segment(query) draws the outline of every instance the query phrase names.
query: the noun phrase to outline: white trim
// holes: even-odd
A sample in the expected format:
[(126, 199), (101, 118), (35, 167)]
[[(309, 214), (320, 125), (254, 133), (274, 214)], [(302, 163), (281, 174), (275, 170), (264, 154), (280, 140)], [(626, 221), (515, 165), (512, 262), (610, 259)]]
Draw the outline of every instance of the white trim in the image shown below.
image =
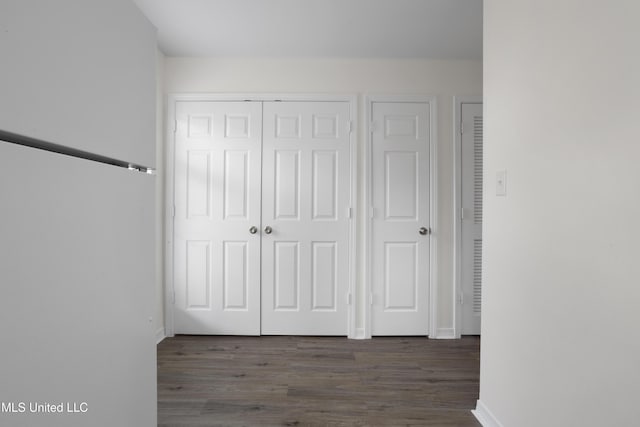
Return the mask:
[(176, 103), (187, 101), (235, 102), (242, 101), (301, 101), (330, 102), (349, 102), (350, 114), (350, 119), (353, 125), (350, 137), (350, 207), (352, 211), (350, 226), (349, 241), (350, 248), (348, 292), (352, 294), (351, 303), (347, 309), (347, 338), (360, 338), (356, 325), (357, 318), (356, 311), (358, 305), (357, 292), (357, 233), (359, 212), (358, 207), (358, 143), (358, 99), (356, 95), (348, 94), (339, 94), (289, 93), (285, 94), (267, 93), (260, 94), (250, 93), (245, 94), (239, 93), (230, 94), (226, 93), (173, 93), (168, 95), (166, 129), (166, 221), (165, 229), (167, 249), (165, 253), (165, 327), (166, 337), (174, 336), (174, 278), (173, 274), (174, 266), (173, 246), (174, 228), (174, 220), (173, 216), (175, 200), (174, 183), (175, 139)]
[(438, 328), (436, 332), (435, 336), (430, 336), (430, 338), (441, 339), (453, 339), (458, 338), (455, 334), (455, 329), (453, 328)]
[(363, 167), (364, 173), (364, 201), (363, 208), (365, 212), (364, 217), (364, 234), (362, 240), (362, 247), (364, 251), (364, 268), (362, 280), (363, 298), (362, 306), (363, 310), (362, 316), (364, 320), (363, 329), (363, 338), (368, 339), (372, 339), (371, 328), (371, 305), (372, 298), (371, 269), (372, 267), (370, 242), (372, 233), (372, 223), (371, 219), (373, 194), (372, 196), (373, 187), (372, 184), (373, 179), (372, 172), (372, 152), (371, 148), (372, 138), (372, 105), (373, 101), (377, 97), (367, 95), (365, 98), (365, 124), (364, 128), (366, 133), (364, 150), (365, 158)]
[(175, 127), (175, 105), (178, 98), (173, 95), (169, 95), (167, 99), (166, 109), (167, 113), (165, 123), (165, 130), (166, 134), (165, 143), (165, 227), (165, 249), (164, 253), (165, 261), (165, 304), (164, 311), (165, 323), (164, 321), (165, 336), (170, 337), (174, 336), (174, 303), (173, 299), (174, 291), (174, 266), (173, 262), (174, 258), (174, 248), (173, 244), (174, 234), (174, 207), (175, 203), (174, 192)]
[(357, 96), (352, 94), (301, 93), (206, 93), (172, 93), (168, 95), (170, 104), (175, 104), (176, 101), (201, 101), (222, 102), (226, 101), (231, 102), (255, 101), (259, 102), (270, 101), (306, 101), (329, 102), (353, 102), (357, 107)]
[(368, 339), (372, 338), (369, 336), (368, 338), (365, 334), (365, 328), (356, 328), (355, 332), (355, 336), (350, 338), (357, 339)]
[(155, 335), (156, 340), (156, 344), (158, 344), (166, 338), (165, 331), (165, 329), (161, 327), (162, 328), (158, 328)]
[(504, 427), (503, 425), (493, 414), (481, 400), (477, 400), (476, 409), (471, 411), (476, 418), (482, 425), (484, 427)]
[(431, 230), (430, 237), (430, 272), (429, 287), (430, 291), (429, 306), (430, 321), (429, 336), (437, 336), (438, 316), (438, 285), (439, 283), (437, 271), (437, 244), (439, 232), (438, 211), (438, 156), (437, 147), (438, 143), (437, 136), (437, 97), (429, 97), (430, 115), (430, 199), (430, 226)]
[(344, 98), (349, 101), (350, 113), (350, 178), (351, 182), (350, 193), (350, 207), (351, 211), (350, 220), (349, 253), (350, 253), (349, 268), (349, 282), (348, 291), (351, 296), (348, 308), (348, 321), (347, 336), (352, 339), (359, 338), (357, 326), (357, 309), (358, 305), (357, 290), (357, 234), (359, 221), (358, 196), (358, 125), (358, 100), (356, 95), (349, 95)]
[(437, 320), (438, 316), (437, 295), (438, 276), (437, 271), (437, 240), (439, 233), (437, 211), (438, 205), (437, 134), (437, 97), (432, 95), (412, 94), (367, 94), (365, 98), (366, 120), (365, 127), (367, 134), (365, 142), (364, 188), (365, 194), (364, 207), (366, 212), (365, 219), (363, 245), (364, 243), (364, 268), (363, 287), (365, 291), (364, 310), (364, 338), (371, 338), (371, 298), (372, 292), (371, 275), (371, 244), (372, 224), (370, 212), (372, 208), (372, 156), (372, 131), (371, 127), (372, 115), (372, 103), (377, 102), (423, 102), (429, 104), (430, 118), (429, 152), (430, 156), (430, 198), (429, 202), (430, 216), (430, 263), (429, 292), (429, 321), (427, 326), (428, 336), (437, 338)]
[(462, 330), (462, 311), (459, 304), (461, 292), (461, 259), (462, 243), (461, 239), (462, 223), (460, 212), (462, 204), (462, 172), (461, 168), (462, 144), (461, 134), (462, 104), (466, 103), (481, 104), (483, 100), (482, 96), (453, 96), (453, 129), (454, 145), (453, 168), (453, 185), (454, 191), (453, 210), (454, 220), (453, 253), (454, 257), (453, 268), (453, 284), (452, 295), (454, 296), (453, 301), (454, 334), (456, 338), (460, 338)]

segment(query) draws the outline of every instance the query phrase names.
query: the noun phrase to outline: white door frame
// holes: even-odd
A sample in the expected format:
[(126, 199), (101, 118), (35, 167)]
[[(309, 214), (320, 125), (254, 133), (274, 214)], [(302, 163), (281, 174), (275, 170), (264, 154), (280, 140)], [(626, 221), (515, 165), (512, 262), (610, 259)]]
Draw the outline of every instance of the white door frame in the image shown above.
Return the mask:
[(358, 338), (371, 338), (372, 329), (371, 324), (371, 307), (373, 299), (372, 286), (372, 247), (371, 249), (373, 199), (372, 170), (372, 106), (374, 102), (419, 102), (429, 104), (430, 120), (429, 150), (430, 162), (430, 198), (429, 203), (431, 232), (430, 237), (429, 281), (428, 285), (429, 303), (429, 337), (437, 338), (437, 276), (437, 241), (439, 233), (437, 215), (437, 97), (429, 95), (416, 95), (369, 94), (365, 96), (366, 122), (366, 135), (364, 173), (365, 189), (365, 225), (364, 240), (365, 256), (364, 279), (365, 299), (363, 308), (364, 322), (364, 328), (358, 332)]
[(347, 330), (349, 338), (356, 338), (356, 242), (357, 222), (358, 214), (357, 191), (357, 178), (358, 174), (357, 163), (357, 120), (358, 116), (357, 105), (357, 96), (349, 94), (309, 94), (239, 93), (230, 94), (208, 93), (191, 94), (183, 93), (168, 94), (166, 125), (165, 168), (166, 173), (165, 204), (165, 274), (165, 335), (169, 337), (174, 336), (174, 305), (175, 301), (174, 278), (174, 255), (173, 251), (175, 206), (174, 193), (175, 136), (176, 124), (176, 102), (185, 101), (209, 101), (213, 102), (236, 101), (299, 101), (332, 102), (348, 102), (350, 109), (351, 132), (350, 137), (350, 204), (352, 211), (349, 236), (349, 279), (348, 302), (348, 323)]
[(461, 166), (462, 154), (462, 136), (461, 132), (462, 110), (462, 104), (467, 103), (481, 104), (483, 101), (483, 96), (453, 96), (453, 124), (454, 146), (453, 171), (454, 171), (454, 239), (453, 243), (454, 249), (454, 269), (453, 274), (454, 280), (453, 287), (454, 302), (453, 306), (454, 320), (454, 338), (461, 338), (462, 326), (462, 313), (461, 306), (462, 291), (461, 287), (462, 267), (461, 259), (462, 255), (462, 218), (461, 214), (462, 200), (462, 170)]

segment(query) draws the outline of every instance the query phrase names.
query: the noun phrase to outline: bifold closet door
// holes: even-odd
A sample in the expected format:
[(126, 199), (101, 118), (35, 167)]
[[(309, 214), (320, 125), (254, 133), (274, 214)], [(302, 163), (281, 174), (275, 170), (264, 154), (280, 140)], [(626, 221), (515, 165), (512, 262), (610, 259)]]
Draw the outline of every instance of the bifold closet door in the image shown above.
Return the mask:
[(178, 102), (176, 106), (175, 165), (174, 273), (175, 304), (174, 309), (174, 333), (260, 335), (260, 230), (262, 102)]
[(262, 243), (262, 334), (347, 335), (347, 300), (349, 269), (350, 175), (350, 123), (349, 104), (345, 102), (264, 102), (263, 156)]

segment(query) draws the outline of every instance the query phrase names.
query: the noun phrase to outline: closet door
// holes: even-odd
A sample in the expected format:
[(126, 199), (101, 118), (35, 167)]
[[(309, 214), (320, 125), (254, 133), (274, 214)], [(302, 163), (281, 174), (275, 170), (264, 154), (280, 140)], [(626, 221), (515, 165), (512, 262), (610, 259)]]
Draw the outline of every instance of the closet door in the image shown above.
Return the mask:
[(347, 335), (347, 300), (349, 269), (350, 185), (350, 118), (348, 102), (264, 102), (263, 154), (262, 245), (262, 334)]
[(430, 142), (430, 104), (425, 102), (373, 102), (371, 111), (373, 122), (371, 139), (372, 161), (371, 169), (373, 214), (371, 243), (373, 304), (372, 309), (372, 335), (428, 335), (430, 222), (429, 150)]
[(463, 294), (462, 301), (462, 334), (480, 334), (481, 329), (482, 259), (482, 243), (483, 163), (483, 105), (479, 103), (463, 103), (461, 110), (462, 127), (464, 131), (461, 138), (462, 146), (461, 171), (462, 183), (462, 240), (461, 285)]
[(185, 102), (176, 104), (175, 163), (175, 194), (174, 247), (175, 333), (198, 334), (227, 334), (258, 335), (260, 331), (260, 212), (262, 104), (258, 102)]

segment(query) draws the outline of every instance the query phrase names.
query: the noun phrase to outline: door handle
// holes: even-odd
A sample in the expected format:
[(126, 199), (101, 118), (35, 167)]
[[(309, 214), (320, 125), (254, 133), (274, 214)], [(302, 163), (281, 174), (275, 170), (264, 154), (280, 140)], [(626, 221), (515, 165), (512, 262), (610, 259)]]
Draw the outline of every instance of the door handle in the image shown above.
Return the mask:
[(431, 232), (430, 228), (421, 227), (419, 230), (419, 234), (422, 235), (426, 235), (431, 233)]
[(265, 234), (271, 234), (273, 230), (270, 226), (266, 226), (264, 230)]
[(250, 234), (256, 234), (258, 230), (259, 229), (255, 226), (251, 226), (249, 230)]

